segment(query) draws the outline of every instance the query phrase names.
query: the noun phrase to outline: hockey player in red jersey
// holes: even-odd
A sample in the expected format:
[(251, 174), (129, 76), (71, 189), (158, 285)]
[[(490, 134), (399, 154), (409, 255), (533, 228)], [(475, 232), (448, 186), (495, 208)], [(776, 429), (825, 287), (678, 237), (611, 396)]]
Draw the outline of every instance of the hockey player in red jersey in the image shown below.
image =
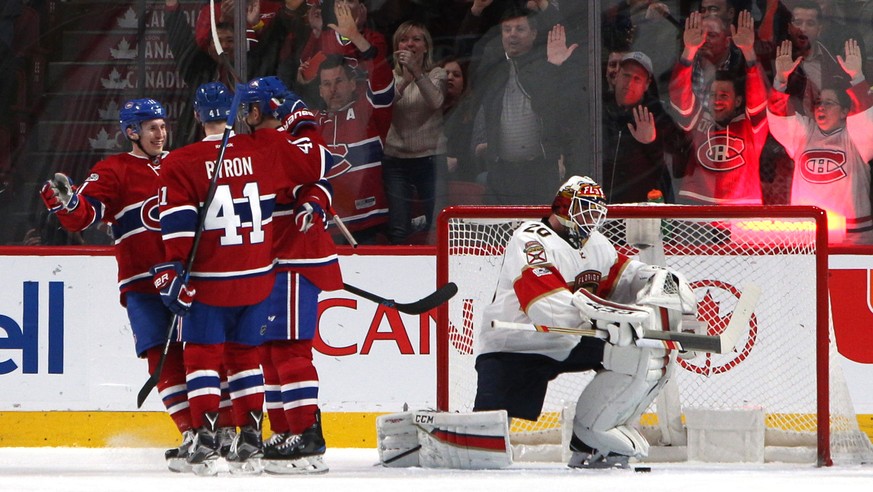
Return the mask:
[(288, 90), (278, 77), (264, 77), (250, 81), (243, 101), (247, 104), (246, 121), (255, 132), (288, 132), (291, 142), (300, 148), (307, 160), (294, 164), (319, 170), (322, 174), (318, 182), (297, 190), (295, 203), (277, 204), (274, 216), (274, 248), (276, 259), (276, 281), (271, 293), (266, 333), (267, 342), (261, 346), (262, 366), (264, 370), (266, 406), (273, 435), (266, 441), (263, 464), (267, 472), (281, 474), (316, 473), (329, 471), (322, 459), (326, 447), (322, 432), (318, 402), (318, 375), (312, 360), (312, 340), (315, 336), (318, 313), (318, 293), (323, 290), (337, 290), (343, 287), (335, 245), (326, 230), (327, 221), (325, 211), (331, 209), (331, 186), (324, 177), (332, 165), (333, 158), (325, 146), (314, 116), (296, 94)]
[[(293, 202), (295, 189), (308, 187), (320, 179), (321, 170), (295, 165), (303, 160), (300, 148), (290, 142), (286, 135), (274, 131), (230, 136), (222, 162), (216, 163), (226, 119), (232, 107), (230, 94), (221, 83), (209, 83), (197, 88), (195, 105), (207, 136), (201, 141), (176, 150), (165, 160), (161, 180), (160, 220), (166, 253), (165, 262), (153, 267), (153, 279), (168, 307), (185, 317), (181, 331), (192, 421), (196, 431), (195, 441), (188, 460), (198, 474), (211, 475), (217, 473), (218, 443), (216, 436), (219, 405), (219, 376), (223, 362), (226, 370), (236, 424), (241, 429), (226, 458), (233, 473), (257, 473), (261, 471), (263, 382), (258, 346), (265, 340), (263, 330), (267, 316), (267, 298), (274, 284), (272, 214), (276, 203)], [(183, 265), (194, 245), (200, 213), (205, 214), (202, 231), (194, 262), (188, 273)], [(218, 173), (212, 201), (205, 206), (213, 172)]]
[[(153, 372), (162, 353), (172, 315), (161, 302), (160, 297), (151, 282), (149, 268), (164, 258), (158, 218), (158, 199), (159, 177), (166, 139), (165, 111), (161, 104), (152, 99), (135, 99), (125, 103), (119, 113), (121, 133), (132, 143), (132, 151), (108, 157), (94, 165), (83, 185), (76, 190), (68, 176), (58, 173), (41, 188), (41, 195), (48, 209), (56, 214), (63, 227), (70, 231), (81, 231), (102, 221), (110, 225), (114, 239), (121, 303), (126, 309), (133, 333), (137, 356), (148, 359), (149, 372)], [(180, 452), (184, 454), (193, 438), (186, 391), (181, 344), (171, 343), (157, 387), (165, 406), (183, 437), (183, 446), (166, 452), (170, 470), (181, 471), (186, 467), (184, 459), (177, 459)]]

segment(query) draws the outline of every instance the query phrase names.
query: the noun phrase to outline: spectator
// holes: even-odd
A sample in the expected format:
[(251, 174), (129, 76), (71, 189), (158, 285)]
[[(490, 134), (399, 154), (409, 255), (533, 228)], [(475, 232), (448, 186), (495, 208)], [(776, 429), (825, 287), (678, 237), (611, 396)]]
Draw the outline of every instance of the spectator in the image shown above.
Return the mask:
[(814, 118), (796, 113), (788, 102), (789, 97), (785, 91), (788, 78), (802, 61), (793, 58), (791, 41), (784, 41), (777, 52), (774, 88), (770, 96), (767, 113), (771, 132), (794, 159), (794, 174), (791, 191), (791, 204), (815, 205), (845, 219), (846, 242), (854, 244), (873, 244), (873, 219), (871, 215), (871, 170), (868, 162), (873, 156), (873, 141), (870, 137), (873, 129), (873, 101), (869, 93), (870, 86), (863, 76), (861, 51), (854, 39), (845, 42), (845, 58), (837, 57), (841, 66), (851, 80), (851, 87), (847, 89), (825, 86), (820, 93), (820, 98), (815, 104)]
[(705, 17), (713, 17), (721, 19), (727, 25), (733, 24), (737, 22), (736, 13), (737, 12), (731, 0), (701, 0), (699, 11)]
[[(474, 88), (481, 97), (480, 115), (477, 119), (475, 133), (482, 136), (476, 140), (476, 155), (485, 157), (489, 198), (494, 204), (544, 204), (549, 202), (552, 189), (556, 187), (560, 180), (559, 160), (562, 150), (560, 140), (561, 132), (558, 119), (552, 117), (562, 101), (558, 97), (559, 70), (557, 64), (550, 63), (540, 49), (534, 49), (538, 33), (537, 21), (534, 13), (528, 10), (509, 11), (501, 23), (502, 50), (495, 56), (484, 59), (474, 78)], [(563, 53), (564, 58), (561, 63), (569, 57), (569, 53)]]
[(705, 41), (702, 15), (693, 11), (687, 20), (684, 38), (685, 47), (674, 69), (670, 92), (671, 102), (677, 124), (688, 134), (693, 146), (685, 162), (674, 163), (674, 176), (682, 178), (677, 199), (680, 203), (703, 204), (733, 204), (760, 205), (762, 201), (759, 158), (767, 133), (766, 107), (767, 89), (762, 70), (755, 59), (753, 22), (749, 11), (742, 11), (739, 16), (739, 25), (732, 29), (732, 39), (745, 58), (745, 93), (736, 77), (729, 72), (719, 71), (710, 87), (711, 107), (704, 107), (692, 89), (692, 65)]
[[(354, 59), (386, 59), (388, 55), (387, 50), (387, 42), (383, 34), (367, 26), (367, 6), (360, 0), (321, 0), (322, 7), (318, 9), (309, 16), (311, 31), (309, 38), (301, 54), (301, 60), (309, 60), (321, 51), (325, 55), (337, 54)], [(343, 21), (340, 17), (341, 10), (348, 15), (351, 22)], [(333, 15), (325, 15), (324, 9), (333, 7)]]
[(615, 91), (616, 79), (622, 59), (627, 52), (628, 51), (612, 51), (608, 53), (606, 65), (604, 72), (605, 76), (604, 95), (604, 99), (608, 100), (612, 97)]
[(711, 86), (715, 78), (716, 72), (721, 71), (729, 72), (736, 77), (741, 77), (744, 72), (744, 60), (741, 53), (732, 42), (729, 25), (719, 17), (709, 16), (711, 17), (701, 17), (701, 25), (705, 38), (699, 49), (699, 55), (695, 58), (693, 66), (693, 89), (696, 96), (700, 98), (705, 106), (709, 104), (708, 98)]
[(389, 206), (388, 239), (393, 244), (406, 243), (413, 232), (413, 214), (416, 208), (420, 208), (425, 221), (414, 229), (428, 230), (433, 223), (437, 175), (445, 176), (445, 154), (438, 149), (443, 127), (442, 107), (445, 100), (446, 86), (446, 70), (435, 65), (432, 58), (433, 44), (429, 31), (423, 24), (411, 21), (402, 24), (394, 34), (393, 43), (395, 62), (394, 71), (395, 99), (393, 104), (392, 121), (385, 143), (385, 157), (383, 161), (383, 179)]
[(678, 132), (663, 109), (659, 100), (647, 95), (654, 77), (651, 60), (643, 52), (629, 52), (622, 57), (616, 81), (616, 89), (612, 97), (603, 104), (603, 187), (612, 203), (646, 202), (648, 192), (653, 189), (659, 189), (667, 202), (673, 202), (669, 173), (665, 160), (665, 140)]
[[(319, 120), (327, 146), (334, 155), (335, 164), (328, 177), (334, 189), (334, 207), (351, 231), (355, 232), (357, 241), (364, 244), (380, 242), (388, 212), (382, 177), (383, 146), (390, 124), (395, 88), (391, 70), (384, 58), (373, 48), (374, 58), (353, 59), (366, 74), (366, 80), (359, 80), (349, 60), (340, 55), (330, 55), (320, 64), (317, 79), (322, 109), (319, 114)], [(354, 21), (348, 8), (337, 3), (338, 22), (346, 29), (353, 25)], [(364, 37), (355, 37), (362, 44), (356, 47), (361, 53), (370, 51)], [(338, 241), (346, 241), (341, 236), (335, 235)]]

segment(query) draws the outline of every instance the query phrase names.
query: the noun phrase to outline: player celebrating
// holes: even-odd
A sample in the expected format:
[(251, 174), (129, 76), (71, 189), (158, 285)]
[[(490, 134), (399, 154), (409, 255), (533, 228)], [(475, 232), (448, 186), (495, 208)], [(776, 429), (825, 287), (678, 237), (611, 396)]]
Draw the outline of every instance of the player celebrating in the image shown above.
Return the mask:
[[(596, 323), (607, 324), (582, 314), (581, 305), (596, 307), (605, 297), (615, 302), (646, 304), (648, 291), (669, 280), (678, 285), (678, 299), (668, 309), (690, 311), (696, 306), (694, 294), (680, 275), (622, 256), (598, 229), (607, 214), (605, 198), (600, 186), (588, 177), (573, 176), (561, 187), (552, 205), (552, 213), (541, 221), (525, 222), (516, 230), (507, 246), (494, 300), (483, 313), (483, 322), (474, 346), (478, 379), (474, 410), (506, 410), (510, 417), (536, 420), (540, 414), (549, 381), (562, 373), (595, 370), (596, 374), (577, 401), (569, 466), (589, 468), (627, 467), (630, 457), (643, 458), (648, 454), (648, 443), (632, 424), (653, 399), (668, 376), (672, 354), (661, 348), (644, 348), (633, 345), (635, 326), (625, 323), (614, 323), (604, 328), (606, 339), (500, 329), (490, 327), (493, 320), (556, 326), (579, 326)], [(677, 322), (680, 316), (677, 312), (670, 320)]]
[(320, 291), (342, 289), (343, 284), (335, 246), (331, 237), (326, 231), (325, 211), (331, 208), (331, 187), (324, 177), (333, 162), (330, 152), (326, 149), (314, 116), (294, 93), (288, 90), (278, 77), (262, 77), (248, 83), (244, 101), (249, 105), (245, 121), (257, 132), (286, 131), (292, 135), (291, 141), (301, 149), (308, 159), (295, 165), (310, 166), (322, 174), (318, 183), (298, 189), (296, 202), (287, 205), (277, 204), (274, 216), (274, 249), (277, 259), (275, 285), (271, 294), (266, 336), (268, 342), (261, 346), (262, 365), (264, 370), (266, 406), (273, 435), (265, 442), (264, 465), (266, 472), (281, 474), (316, 473), (329, 471), (322, 458), (326, 449), (317, 401), (318, 391), (318, 375), (312, 360), (312, 342), (316, 329), (318, 310), (318, 295)]
[[(119, 113), (121, 133), (132, 143), (132, 151), (107, 157), (94, 166), (84, 184), (76, 190), (66, 175), (58, 173), (41, 188), (41, 196), (48, 209), (56, 214), (63, 227), (69, 231), (81, 231), (102, 221), (110, 225), (114, 237), (121, 305), (126, 308), (134, 338), (137, 356), (148, 360), (149, 371), (153, 372), (160, 358), (172, 318), (150, 280), (149, 268), (163, 259), (163, 248), (158, 220), (158, 199), (159, 177), (166, 139), (165, 109), (154, 99), (135, 99), (125, 103)], [(169, 469), (181, 472), (186, 467), (185, 456), (193, 438), (187, 398), (181, 344), (171, 343), (157, 386), (165, 406), (183, 437), (183, 445), (166, 453)]]
[[(227, 89), (217, 82), (199, 86), (195, 96), (195, 105), (207, 136), (201, 141), (177, 150), (165, 160), (161, 181), (160, 219), (166, 253), (165, 262), (153, 267), (154, 281), (168, 307), (186, 318), (180, 335), (185, 342), (184, 357), (193, 427), (197, 428), (193, 449), (187, 460), (199, 475), (215, 475), (219, 453), (216, 427), (220, 400), (219, 375), (223, 364), (227, 374), (236, 424), (241, 428), (226, 458), (233, 473), (260, 473), (263, 448), (261, 432), (264, 384), (257, 347), (264, 341), (262, 330), (267, 318), (266, 300), (273, 286), (272, 211), (276, 203), (294, 202), (294, 190), (319, 181), (319, 171), (296, 165), (304, 159), (301, 150), (276, 131), (230, 136), (222, 162), (215, 161), (232, 103)], [(183, 266), (198, 234), (202, 234), (190, 272), (185, 272)], [(206, 204), (213, 172), (218, 174), (212, 201)], [(198, 231), (199, 213), (204, 214), (203, 231)]]

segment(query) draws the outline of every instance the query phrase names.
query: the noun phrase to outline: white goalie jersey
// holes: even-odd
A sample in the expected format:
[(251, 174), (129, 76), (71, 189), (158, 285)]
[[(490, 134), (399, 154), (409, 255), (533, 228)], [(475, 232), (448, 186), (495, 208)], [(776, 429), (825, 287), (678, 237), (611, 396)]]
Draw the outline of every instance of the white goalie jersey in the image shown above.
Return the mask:
[(604, 298), (623, 303), (632, 303), (641, 285), (634, 281), (638, 270), (647, 265), (619, 254), (605, 236), (595, 230), (580, 249), (575, 248), (542, 221), (529, 221), (523, 223), (514, 233), (506, 247), (493, 302), (484, 311), (474, 349), (476, 355), (495, 352), (537, 353), (563, 361), (580, 340), (577, 336), (507, 330), (491, 327), (493, 320), (546, 325), (576, 327), (587, 321), (572, 303), (573, 292), (583, 288)]

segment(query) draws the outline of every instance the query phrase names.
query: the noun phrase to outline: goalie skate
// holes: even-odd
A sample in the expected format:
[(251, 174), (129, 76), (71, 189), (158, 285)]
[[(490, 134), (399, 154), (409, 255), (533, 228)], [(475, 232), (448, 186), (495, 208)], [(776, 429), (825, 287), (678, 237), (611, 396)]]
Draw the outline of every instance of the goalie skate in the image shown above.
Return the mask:
[(193, 430), (188, 430), (182, 433), (183, 440), (179, 447), (166, 450), (165, 457), (167, 464), (169, 470), (178, 473), (186, 473), (192, 470), (191, 466), (187, 461), (188, 456), (193, 443), (195, 434)]
[(316, 415), (316, 422), (301, 434), (292, 434), (287, 436), (284, 441), (280, 441), (281, 437), (272, 436), (270, 440), (270, 445), (265, 448), (263, 461), (264, 471), (273, 474), (309, 474), (326, 473), (329, 469), (323, 460), (323, 454), (327, 451), (321, 428), (320, 411)]
[(573, 434), (570, 444), (570, 449), (572, 454), (568, 462), (568, 467), (573, 468), (604, 469), (630, 469), (629, 456), (610, 453), (604, 454), (591, 448)]

